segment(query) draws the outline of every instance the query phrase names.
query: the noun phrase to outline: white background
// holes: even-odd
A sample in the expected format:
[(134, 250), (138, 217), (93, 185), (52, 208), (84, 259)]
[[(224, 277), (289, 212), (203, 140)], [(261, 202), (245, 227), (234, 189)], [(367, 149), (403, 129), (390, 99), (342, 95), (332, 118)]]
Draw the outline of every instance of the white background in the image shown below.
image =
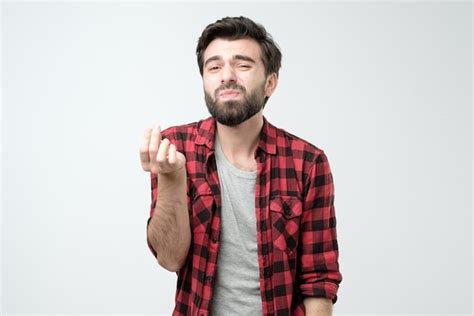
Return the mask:
[(172, 313), (176, 276), (159, 267), (146, 246), (146, 224), (150, 202), (149, 176), (140, 169), (138, 150), (144, 128), (159, 122), (163, 127), (195, 121), (208, 116), (194, 52), (198, 37), (205, 26), (222, 17), (245, 15), (264, 25), (282, 49), (283, 57), (279, 86), (264, 110), (269, 121), (321, 147), (329, 157), (335, 183), (341, 272), (343, 276), (335, 313), (470, 313), (472, 300), (472, 11), (471, 3), (297, 3), (183, 4), (161, 3), (2, 3), (2, 283), (1, 311), (5, 313)]

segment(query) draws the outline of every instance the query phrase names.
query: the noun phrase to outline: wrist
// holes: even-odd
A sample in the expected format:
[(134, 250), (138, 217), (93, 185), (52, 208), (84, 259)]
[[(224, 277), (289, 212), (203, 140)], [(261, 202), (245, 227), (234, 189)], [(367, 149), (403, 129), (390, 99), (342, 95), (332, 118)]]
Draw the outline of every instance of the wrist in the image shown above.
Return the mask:
[(183, 167), (175, 171), (170, 172), (166, 173), (162, 173), (158, 172), (158, 181), (163, 180), (169, 182), (179, 182), (185, 179), (186, 179), (186, 169), (183, 165)]

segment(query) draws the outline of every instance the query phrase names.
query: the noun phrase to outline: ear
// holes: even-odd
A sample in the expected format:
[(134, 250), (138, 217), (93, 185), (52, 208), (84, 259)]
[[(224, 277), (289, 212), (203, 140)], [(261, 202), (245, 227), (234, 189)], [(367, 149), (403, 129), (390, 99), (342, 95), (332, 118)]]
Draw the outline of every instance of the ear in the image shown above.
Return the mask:
[(276, 73), (273, 73), (269, 76), (268, 76), (266, 81), (265, 88), (265, 95), (266, 97), (270, 97), (273, 93), (277, 86), (278, 82), (278, 75), (277, 77)]

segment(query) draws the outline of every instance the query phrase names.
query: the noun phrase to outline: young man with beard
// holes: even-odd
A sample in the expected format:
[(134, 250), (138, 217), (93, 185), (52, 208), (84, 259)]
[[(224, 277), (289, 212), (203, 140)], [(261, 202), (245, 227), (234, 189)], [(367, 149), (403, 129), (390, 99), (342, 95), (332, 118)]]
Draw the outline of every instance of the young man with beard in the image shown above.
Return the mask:
[(142, 168), (151, 174), (152, 201), (147, 228), (147, 242), (159, 264), (168, 270), (178, 272), (175, 315), (331, 315), (341, 277), (339, 269), (334, 202), (334, 187), (328, 160), (323, 150), (269, 123), (262, 113), (265, 104), (277, 86), (281, 57), (280, 50), (262, 26), (245, 17), (227, 17), (207, 26), (199, 39), (196, 52), (204, 88), (205, 100), (211, 117), (194, 123), (171, 127), (163, 131), (157, 126), (146, 130), (140, 150)]

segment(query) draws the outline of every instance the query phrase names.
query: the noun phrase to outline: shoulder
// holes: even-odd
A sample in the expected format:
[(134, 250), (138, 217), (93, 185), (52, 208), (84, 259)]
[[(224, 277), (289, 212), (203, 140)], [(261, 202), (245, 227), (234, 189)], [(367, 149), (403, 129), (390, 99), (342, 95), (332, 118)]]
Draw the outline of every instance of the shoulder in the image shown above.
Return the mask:
[[(213, 123), (211, 118), (201, 119), (201, 120), (189, 123), (178, 125), (171, 126), (167, 128), (162, 131), (162, 138), (166, 138), (172, 143), (176, 146), (177, 150), (183, 153), (191, 153), (195, 152), (197, 145), (204, 139), (210, 137), (210, 130)], [(198, 140), (197, 137), (201, 137)]]
[(330, 173), (328, 160), (323, 149), (313, 143), (282, 128), (273, 127), (275, 132), (276, 144), (277, 164), (285, 169), (285, 175), (290, 178), (292, 174), (298, 181), (299, 189), (303, 197), (306, 196), (312, 182), (319, 183)]
[(176, 140), (180, 141), (187, 140), (191, 138), (196, 135), (197, 129), (199, 122), (190, 122), (192, 123), (188, 123), (180, 125), (176, 125), (168, 127), (161, 132), (163, 138), (167, 138), (171, 141)]
[(197, 136), (199, 134), (207, 133), (213, 123), (212, 118), (208, 117), (209, 118), (201, 119), (201, 120), (184, 124), (171, 126), (167, 128), (162, 131), (162, 137), (167, 138), (171, 141), (175, 140), (178, 141), (190, 141), (194, 140)]
[(282, 128), (274, 127), (276, 132), (276, 137), (277, 151), (279, 155), (289, 156), (287, 155), (291, 154), (294, 159), (309, 163), (313, 163), (320, 159), (319, 157), (324, 156), (324, 150), (320, 147), (311, 142), (288, 131)]

